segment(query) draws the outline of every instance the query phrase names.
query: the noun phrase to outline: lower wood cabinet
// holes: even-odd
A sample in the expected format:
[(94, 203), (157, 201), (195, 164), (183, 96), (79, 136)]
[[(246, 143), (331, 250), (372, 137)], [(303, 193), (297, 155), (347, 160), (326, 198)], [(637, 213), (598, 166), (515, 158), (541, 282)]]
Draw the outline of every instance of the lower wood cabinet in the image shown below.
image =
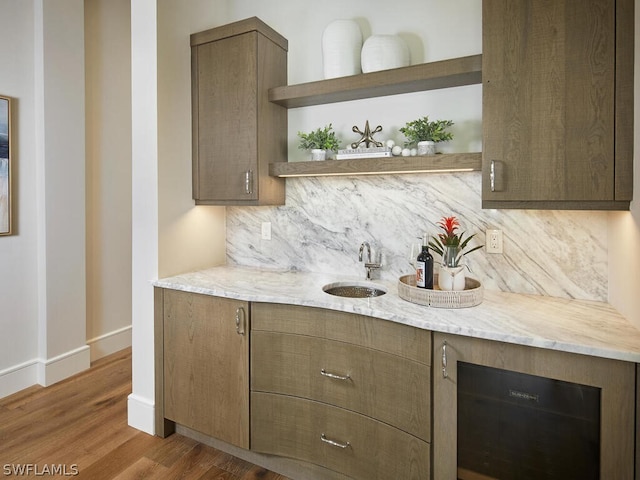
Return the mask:
[[(428, 331), (372, 317), (311, 307), (249, 302), (160, 288), (155, 288), (156, 430), (161, 437), (172, 433), (175, 423), (242, 449), (254, 463), (273, 458), (282, 468), (293, 468), (291, 478), (446, 480), (509, 478), (577, 478), (567, 467), (588, 452), (594, 467), (583, 467), (578, 477), (604, 480), (633, 478), (636, 447), (636, 371), (634, 363)], [(534, 472), (551, 457), (561, 459), (541, 474), (506, 474), (481, 471), (490, 462), (519, 463), (523, 455), (532, 461)], [(521, 453), (504, 455), (514, 443)], [(521, 386), (546, 385), (548, 390)], [(549, 396), (560, 399), (550, 407)], [(520, 445), (521, 437), (528, 437), (524, 446)], [(496, 380), (496, 374), (509, 381)]]
[(369, 480), (378, 479), (412, 479), (421, 480), (429, 478), (430, 460), (430, 444), (387, 424), (354, 412), (328, 404), (292, 396), (258, 392), (253, 392), (251, 397), (252, 403), (252, 450), (294, 458), (317, 464), (357, 479)]
[(157, 403), (158, 417), (156, 423), (158, 433), (163, 436), (172, 430), (171, 425), (164, 431), (166, 422), (171, 421), (240, 447), (249, 449), (249, 304), (242, 301), (167, 289), (156, 289), (156, 349), (161, 351), (163, 355), (155, 354), (162, 359), (156, 362)]
[(431, 339), (430, 332), (374, 318), (316, 308), (259, 303), (252, 305), (251, 358), (251, 447), (254, 451), (288, 457), (320, 465), (355, 479), (430, 479), (431, 397)]

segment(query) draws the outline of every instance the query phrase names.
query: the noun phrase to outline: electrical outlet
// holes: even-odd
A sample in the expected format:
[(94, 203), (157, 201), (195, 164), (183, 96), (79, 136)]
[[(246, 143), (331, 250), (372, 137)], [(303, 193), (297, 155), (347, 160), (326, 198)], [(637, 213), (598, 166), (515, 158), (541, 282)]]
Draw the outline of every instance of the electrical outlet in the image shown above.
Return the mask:
[(486, 231), (485, 248), (487, 253), (496, 254), (503, 254), (503, 234), (502, 230), (494, 229), (488, 229)]
[(261, 238), (264, 240), (271, 240), (271, 222), (262, 222), (261, 229)]

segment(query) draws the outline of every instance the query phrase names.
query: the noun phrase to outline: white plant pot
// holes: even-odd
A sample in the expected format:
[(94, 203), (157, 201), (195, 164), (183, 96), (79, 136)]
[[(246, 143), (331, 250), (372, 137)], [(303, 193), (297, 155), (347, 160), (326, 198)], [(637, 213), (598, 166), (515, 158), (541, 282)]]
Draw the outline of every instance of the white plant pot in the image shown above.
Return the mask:
[(317, 161), (322, 161), (326, 160), (327, 156), (327, 151), (323, 149), (313, 149), (311, 150), (312, 160)]
[(431, 141), (422, 141), (417, 143), (417, 154), (420, 155), (435, 155), (436, 153), (436, 146), (435, 142)]
[(400, 37), (396, 35), (371, 35), (365, 42), (362, 48), (361, 56), (362, 70), (365, 73), (408, 66), (410, 65), (410, 56), (409, 49), (405, 41)]
[(326, 79), (354, 75), (361, 73), (361, 62), (362, 34), (359, 26), (354, 20), (337, 20), (332, 22), (325, 28), (322, 38), (323, 63), (324, 77)]
[(460, 291), (465, 289), (466, 280), (465, 275), (464, 266), (450, 267), (441, 266), (439, 270), (438, 279), (438, 285), (442, 291)]

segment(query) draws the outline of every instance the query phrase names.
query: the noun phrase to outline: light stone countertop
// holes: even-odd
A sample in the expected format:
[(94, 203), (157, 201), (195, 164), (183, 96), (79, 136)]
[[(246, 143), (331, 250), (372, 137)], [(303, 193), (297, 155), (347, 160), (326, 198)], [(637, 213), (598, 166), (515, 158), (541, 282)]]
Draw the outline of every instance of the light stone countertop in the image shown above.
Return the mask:
[(255, 302), (281, 303), (331, 309), (375, 317), (434, 331), (621, 360), (640, 363), (640, 331), (610, 305), (602, 302), (572, 300), (543, 296), (484, 291), (484, 300), (480, 305), (470, 308), (446, 309), (423, 306), (407, 302), (398, 296), (396, 283), (378, 280), (371, 282), (384, 287), (388, 294), (379, 297), (362, 299), (336, 297), (323, 292), (322, 286), (336, 282), (365, 282), (363, 277), (344, 276), (303, 272), (278, 271), (229, 266), (221, 266), (153, 281), (153, 286)]

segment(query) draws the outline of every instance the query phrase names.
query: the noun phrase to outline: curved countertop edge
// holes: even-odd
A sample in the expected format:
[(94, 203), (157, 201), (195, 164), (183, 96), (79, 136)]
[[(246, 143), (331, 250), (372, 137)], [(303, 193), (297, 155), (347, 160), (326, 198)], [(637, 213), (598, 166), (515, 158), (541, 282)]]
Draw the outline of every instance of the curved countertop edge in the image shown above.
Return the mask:
[(278, 303), (330, 309), (374, 317), (433, 331), (625, 361), (640, 362), (640, 331), (608, 303), (489, 291), (485, 290), (483, 303), (474, 307), (455, 309), (434, 308), (411, 303), (398, 296), (396, 283), (380, 280), (367, 282), (383, 286), (388, 293), (379, 297), (359, 299), (332, 296), (321, 290), (324, 285), (337, 282), (351, 282), (366, 283), (362, 277), (334, 275), (321, 273), (266, 270), (235, 266), (221, 266), (152, 281), (153, 286), (253, 302)]

